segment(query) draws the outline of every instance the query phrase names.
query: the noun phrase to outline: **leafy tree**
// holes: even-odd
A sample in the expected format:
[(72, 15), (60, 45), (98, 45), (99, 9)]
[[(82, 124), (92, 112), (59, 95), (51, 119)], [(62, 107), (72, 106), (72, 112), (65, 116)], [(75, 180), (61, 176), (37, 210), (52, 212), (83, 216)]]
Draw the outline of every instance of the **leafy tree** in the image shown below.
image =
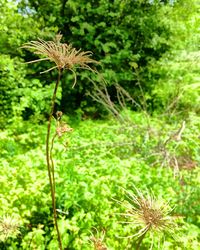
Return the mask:
[[(5, 127), (6, 123), (12, 121), (14, 116), (24, 115), (25, 117), (29, 117), (31, 113), (38, 113), (45, 108), (41, 109), (41, 105), (37, 105), (38, 101), (44, 100), (44, 96), (41, 95), (44, 91), (43, 86), (39, 81), (32, 79), (30, 82), (27, 75), (31, 73), (23, 63), (22, 54), (21, 50), (19, 48), (23, 43), (39, 34), (45, 35), (50, 32), (49, 29), (44, 29), (41, 33), (41, 27), (45, 27), (42, 18), (35, 20), (30, 11), (26, 12), (21, 10), (15, 1), (9, 1), (3, 0), (0, 4), (1, 13), (0, 20), (0, 32), (1, 30), (0, 49), (1, 53), (0, 58), (0, 104), (1, 102), (0, 111), (1, 115), (0, 122), (0, 127)], [(36, 89), (40, 90), (40, 95), (36, 95), (35, 90)], [(36, 98), (32, 98), (34, 93)], [(39, 112), (35, 112), (39, 110)]]
[(170, 26), (173, 33), (169, 41), (171, 45), (171, 48), (159, 61), (150, 63), (148, 69), (148, 76), (146, 73), (146, 81), (151, 82), (152, 83), (149, 89), (152, 107), (152, 110), (156, 112), (158, 111), (177, 112), (182, 112), (184, 116), (191, 111), (199, 113), (199, 65), (200, 61), (199, 48), (199, 40), (200, 42), (199, 29), (200, 21), (199, 17), (200, 9), (198, 1), (194, 0), (191, 1), (187, 0), (182, 1), (176, 1), (173, 7), (173, 11), (170, 16)]
[[(58, 29), (64, 36), (64, 40), (72, 43), (75, 47), (93, 51), (97, 60), (102, 62), (102, 71), (104, 76), (111, 86), (115, 82), (117, 82), (132, 92), (136, 86), (137, 78), (135, 74), (135, 67), (145, 68), (150, 60), (158, 60), (171, 46), (168, 40), (171, 34), (169, 23), (165, 17), (172, 9), (167, 5), (164, 5), (159, 1), (152, 2), (147, 0), (138, 1), (122, 0), (111, 1), (105, 0), (92, 1), (80, 0), (75, 1), (69, 0), (43, 1), (34, 1), (30, 0), (21, 2), (21, 8), (23, 9), (28, 7), (36, 18), (43, 18), (47, 27), (58, 27)], [(68, 111), (71, 106), (72, 109), (80, 107), (84, 100), (86, 91), (92, 87), (87, 78), (87, 74), (80, 76), (82, 84), (78, 86), (77, 90), (71, 90), (70, 78), (64, 77), (62, 83), (62, 97), (61, 102), (62, 110)], [(45, 81), (50, 81), (45, 78)]]
[[(44, 71), (48, 66), (48, 62), (32, 66), (22, 66), (21, 62), (37, 59), (31, 52), (23, 52), (18, 49), (24, 42), (37, 39), (38, 37), (51, 40), (55, 34), (60, 31), (64, 36), (63, 40), (72, 43), (74, 47), (94, 52), (96, 60), (101, 62), (102, 68), (98, 69), (104, 77), (109, 85), (109, 93), (114, 101), (116, 94), (112, 84), (118, 83), (131, 93), (136, 100), (146, 99), (149, 108), (153, 109), (162, 106), (163, 101), (157, 98), (154, 90), (157, 85), (159, 79), (165, 81), (165, 75), (159, 65), (159, 61), (173, 59), (166, 52), (181, 50), (185, 48), (192, 50), (196, 48), (199, 40), (198, 31), (198, 18), (199, 8), (196, 0), (173, 1), (125, 0), (121, 1), (117, 0), (113, 1), (103, 0), (94, 1), (78, 0), (61, 0), (35, 1), (31, 0), (11, 1), (3, 0), (0, 5), (1, 11), (0, 25), (1, 33), (0, 49), (2, 54), (1, 67), (1, 95), (3, 106), (1, 112), (6, 119), (13, 116), (13, 107), (19, 106), (18, 116), (22, 114), (25, 119), (30, 118), (33, 114), (47, 113), (47, 92), (51, 91), (51, 82), (57, 72), (53, 71), (47, 75), (34, 73)], [(84, 109), (95, 104), (85, 94), (92, 89), (88, 73), (78, 75), (80, 84), (72, 90), (73, 76), (66, 75), (62, 77), (60, 100), (57, 104), (65, 113), (78, 109)], [(142, 98), (138, 81), (145, 94)], [(7, 69), (8, 65), (13, 69), (9, 74)], [(10, 60), (8, 64), (6, 60)]]

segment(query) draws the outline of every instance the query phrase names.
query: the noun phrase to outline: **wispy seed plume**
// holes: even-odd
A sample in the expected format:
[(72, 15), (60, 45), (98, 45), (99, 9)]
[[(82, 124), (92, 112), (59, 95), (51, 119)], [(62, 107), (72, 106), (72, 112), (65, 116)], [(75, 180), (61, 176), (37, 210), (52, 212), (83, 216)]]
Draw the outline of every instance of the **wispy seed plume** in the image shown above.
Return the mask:
[(79, 67), (79, 68), (88, 69), (93, 71), (91, 67), (88, 64), (94, 63), (97, 64), (99, 63), (95, 60), (91, 58), (92, 54), (92, 52), (88, 51), (85, 52), (80, 49), (78, 50), (74, 48), (73, 48), (71, 44), (63, 43), (61, 43), (61, 41), (62, 35), (58, 34), (55, 38), (54, 41), (45, 41), (39, 38), (37, 41), (31, 41), (23, 45), (22, 48), (28, 49), (33, 51), (36, 55), (41, 55), (45, 57), (35, 60), (27, 62), (29, 63), (33, 63), (43, 61), (45, 60), (50, 61), (55, 63), (55, 66), (54, 66), (47, 70), (40, 73), (45, 73), (50, 71), (56, 68), (59, 70), (63, 70), (66, 69), (70, 70), (74, 73), (73, 69)]

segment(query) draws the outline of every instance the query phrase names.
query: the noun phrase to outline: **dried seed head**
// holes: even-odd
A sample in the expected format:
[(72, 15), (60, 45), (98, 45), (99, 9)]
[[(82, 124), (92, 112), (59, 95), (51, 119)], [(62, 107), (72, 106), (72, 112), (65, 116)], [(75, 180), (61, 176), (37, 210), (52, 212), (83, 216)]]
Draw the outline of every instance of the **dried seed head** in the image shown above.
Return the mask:
[(72, 132), (74, 130), (72, 128), (67, 125), (67, 124), (63, 122), (59, 122), (56, 128), (56, 132), (58, 137), (61, 137), (64, 133), (68, 132)]
[[(93, 244), (95, 250), (107, 250), (107, 248), (103, 241), (104, 241), (105, 233), (105, 231), (103, 231), (103, 236), (101, 237), (97, 237), (99, 236), (95, 237), (92, 233), (92, 237), (90, 237), (90, 240)], [(98, 236), (99, 234), (99, 233), (97, 229), (95, 228), (94, 228), (97, 234)]]
[(98, 238), (92, 237), (89, 239), (93, 242), (94, 248), (96, 250), (107, 250), (106, 246), (105, 245), (102, 241), (103, 240)]
[[(119, 214), (123, 216), (128, 220), (122, 223), (128, 224), (132, 226), (134, 230), (138, 230), (135, 234), (128, 236), (128, 238), (135, 237), (141, 237), (149, 232), (152, 238), (158, 233), (159, 237), (163, 234), (167, 233), (173, 236), (177, 227), (177, 225), (175, 221), (175, 217), (169, 215), (172, 210), (169, 206), (169, 204), (161, 200), (156, 200), (154, 196), (149, 194), (145, 196), (136, 188), (136, 194), (131, 194), (126, 192), (127, 194), (127, 200), (123, 202), (119, 202), (122, 206), (126, 208), (126, 212)], [(153, 245), (153, 240), (152, 243)]]
[(74, 67), (79, 67), (92, 70), (88, 64), (93, 63), (99, 63), (91, 58), (92, 52), (88, 51), (85, 52), (80, 49), (78, 50), (72, 47), (72, 45), (60, 42), (63, 35), (59, 34), (55, 37), (54, 41), (45, 41), (41, 39), (38, 39), (38, 41), (32, 41), (25, 44), (21, 47), (24, 48), (29, 49), (34, 51), (34, 53), (40, 55), (45, 56), (45, 58), (40, 58), (42, 59), (34, 60), (27, 63), (29, 63), (40, 62), (38, 61), (48, 60), (53, 62), (57, 65), (41, 73), (44, 73), (56, 68), (60, 70), (64, 69), (68, 69), (72, 71)]
[(0, 218), (0, 240), (4, 241), (8, 238), (10, 237), (14, 237), (20, 233), (19, 228), (19, 221), (13, 217), (9, 216), (4, 216)]

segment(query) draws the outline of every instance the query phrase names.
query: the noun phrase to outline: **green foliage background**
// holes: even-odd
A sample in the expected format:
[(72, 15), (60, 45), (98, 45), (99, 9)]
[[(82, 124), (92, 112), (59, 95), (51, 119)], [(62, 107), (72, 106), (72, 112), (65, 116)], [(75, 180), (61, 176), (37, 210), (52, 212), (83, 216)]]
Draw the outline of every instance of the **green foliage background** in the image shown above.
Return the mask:
[[(122, 117), (128, 118), (128, 122), (121, 123), (106, 115), (105, 108), (91, 99), (86, 92), (93, 92), (93, 87), (90, 78), (101, 86), (100, 80), (95, 78), (88, 72), (78, 73), (78, 84), (72, 90), (73, 76), (67, 72), (63, 75), (56, 102), (56, 110), (61, 110), (66, 114), (64, 118), (75, 131), (56, 142), (54, 151), (57, 183), (57, 206), (59, 213), (59, 224), (65, 249), (95, 249), (90, 241), (90, 236), (102, 237), (105, 230), (105, 242), (109, 249), (135, 249), (137, 239), (118, 238), (137, 233), (130, 226), (119, 223), (122, 219), (118, 214), (125, 211), (115, 200), (127, 199), (123, 189), (131, 191), (134, 186), (146, 192), (151, 189), (158, 200), (170, 200), (171, 206), (175, 206), (172, 214), (179, 217), (177, 238), (166, 235), (164, 249), (200, 249), (199, 240), (199, 181), (200, 145), (199, 136), (200, 124), (199, 116), (200, 110), (199, 55), (199, 5), (197, 0), (162, 1), (134, 0), (102, 0), (94, 1), (77, 0), (15, 1), (1, 0), (0, 8), (0, 127), (0, 192), (1, 218), (6, 215), (18, 218), (20, 235), (10, 235), (5, 241), (0, 231), (0, 249), (57, 249), (56, 235), (53, 228), (51, 202), (49, 192), (49, 186), (45, 162), (45, 148), (46, 120), (55, 79), (57, 75), (56, 71), (52, 71), (48, 74), (38, 74), (51, 66), (48, 62), (28, 65), (23, 62), (37, 59), (35, 55), (20, 48), (25, 42), (39, 38), (50, 40), (60, 31), (63, 35), (63, 41), (83, 50), (88, 50), (94, 53), (93, 58), (102, 63), (98, 69), (106, 81), (111, 100), (118, 106), (114, 85), (118, 83), (129, 92), (132, 97), (143, 109), (137, 109), (136, 105), (128, 104), (127, 110), (121, 110)], [(181, 141), (170, 141), (166, 148), (167, 160), (164, 158), (162, 146), (169, 136), (179, 129), (183, 120), (187, 123)], [(143, 242), (141, 249), (149, 249), (151, 243), (148, 235)], [(179, 168), (178, 172), (173, 159), (177, 159)], [(94, 121), (89, 118), (98, 118), (104, 119)], [(156, 244), (154, 249), (160, 249)]]
[[(124, 220), (118, 214), (123, 212), (123, 207), (115, 201), (123, 201), (125, 197), (124, 189), (131, 191), (135, 186), (145, 192), (152, 191), (159, 200), (164, 199), (174, 206), (173, 215), (180, 217), (175, 241), (171, 236), (166, 236), (165, 240), (164, 249), (198, 249), (199, 225), (199, 210), (198, 201), (200, 180), (197, 165), (200, 161), (199, 150), (200, 145), (196, 133), (199, 129), (199, 120), (191, 116), (187, 121), (187, 126), (182, 141), (178, 142), (171, 141), (168, 146), (168, 152), (171, 157), (176, 155), (179, 162), (180, 169), (177, 173), (173, 164), (161, 166), (163, 162), (162, 151), (158, 146), (176, 129), (178, 124), (170, 125), (160, 119), (152, 119), (148, 128), (146, 124), (147, 120), (142, 114), (128, 113), (132, 120), (132, 126), (121, 124), (113, 120), (107, 122), (87, 120), (83, 122), (73, 123), (74, 132), (56, 142), (54, 153), (56, 160), (57, 198), (57, 206), (59, 213), (59, 222), (64, 246), (70, 249), (94, 249), (89, 239), (93, 234), (97, 237), (94, 227), (98, 230), (100, 237), (106, 232), (105, 241), (109, 249), (133, 249), (138, 239), (134, 238), (130, 240), (121, 238), (117, 235), (124, 237), (135, 233), (130, 226), (119, 223)], [(20, 215), (20, 234), (16, 239), (8, 238), (6, 242), (0, 244), (2, 249), (56, 249), (57, 245), (55, 234), (52, 227), (52, 218), (51, 203), (44, 155), (45, 127), (32, 125), (28, 123), (20, 123), (21, 127), (13, 127), (1, 133), (1, 196), (0, 201), (2, 209), (1, 214)], [(149, 249), (151, 241), (147, 237), (143, 244), (142, 249)], [(190, 168), (191, 162), (196, 163)], [(188, 159), (185, 152), (189, 152)], [(181, 158), (187, 160), (182, 163)], [(68, 147), (64, 146), (68, 141)]]
[[(117, 0), (113, 1), (104, 0), (92, 1), (72, 1), (68, 0), (44, 1), (19, 1), (18, 3), (4, 0), (1, 4), (2, 13), (0, 22), (1, 36), (0, 47), (2, 56), (1, 79), (7, 78), (7, 84), (3, 79), (1, 85), (2, 93), (1, 97), (4, 104), (2, 108), (3, 119), (12, 118), (16, 104), (22, 99), (21, 114), (26, 119), (37, 117), (40, 112), (46, 116), (48, 112), (48, 105), (40, 107), (39, 103), (43, 101), (43, 92), (52, 82), (56, 74), (53, 70), (50, 74), (38, 74), (50, 66), (48, 62), (25, 66), (21, 62), (37, 59), (32, 53), (18, 49), (22, 44), (28, 41), (37, 39), (39, 37), (47, 40), (53, 38), (56, 32), (62, 32), (64, 42), (71, 43), (77, 48), (92, 51), (95, 59), (100, 61), (102, 66), (98, 68), (110, 87), (108, 89), (113, 101), (116, 101), (116, 94), (112, 87), (116, 82), (125, 88), (139, 103), (142, 99), (138, 81), (142, 87), (147, 101), (147, 107), (149, 111), (166, 108), (166, 98), (171, 100), (171, 94), (177, 87), (177, 74), (182, 76), (182, 85), (187, 87), (194, 80), (189, 78), (187, 69), (180, 72), (179, 66), (174, 59), (185, 60), (179, 56), (187, 48), (188, 54), (198, 51), (199, 35), (198, 31), (199, 23), (198, 15), (199, 9), (197, 1), (184, 0), (184, 5), (181, 1), (169, 2), (144, 0), (140, 1)], [(94, 116), (101, 116), (103, 110), (85, 94), (93, 88), (88, 78), (91, 78), (91, 73), (85, 72), (78, 76), (79, 83), (75, 89), (71, 88), (73, 81), (71, 74), (65, 74), (62, 79), (62, 85), (59, 107), (66, 113), (73, 113), (81, 107), (84, 113), (92, 115), (89, 107), (95, 106), (92, 112)], [(24, 89), (31, 91), (34, 87), (38, 89), (37, 98), (31, 94), (30, 95)], [(158, 93), (164, 88), (160, 82), (164, 82), (167, 90), (164, 97)], [(18, 97), (15, 102), (13, 96), (17, 97), (13, 92), (18, 92)], [(196, 110), (196, 108), (193, 101), (190, 106)], [(172, 68), (167, 68), (168, 62), (169, 60)], [(190, 64), (188, 60), (185, 64), (188, 68)], [(166, 80), (170, 74), (170, 83)], [(199, 56), (197, 52), (196, 60), (199, 61)], [(196, 102), (197, 98), (189, 98)]]

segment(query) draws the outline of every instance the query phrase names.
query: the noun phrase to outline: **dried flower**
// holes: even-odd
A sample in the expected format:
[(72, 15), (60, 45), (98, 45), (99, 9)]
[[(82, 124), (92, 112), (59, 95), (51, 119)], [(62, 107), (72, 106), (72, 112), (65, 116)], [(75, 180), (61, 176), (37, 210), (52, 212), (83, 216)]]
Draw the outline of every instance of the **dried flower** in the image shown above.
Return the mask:
[(66, 123), (62, 122), (59, 122), (56, 129), (56, 132), (59, 138), (60, 137), (65, 133), (68, 132), (72, 132), (73, 130), (73, 129), (69, 127)]
[(136, 229), (139, 231), (132, 235), (128, 236), (128, 238), (137, 237), (143, 239), (146, 234), (149, 233), (151, 237), (152, 241), (152, 247), (154, 243), (154, 238), (157, 233), (159, 237), (163, 234), (169, 234), (173, 236), (178, 225), (175, 222), (175, 217), (169, 216), (172, 210), (169, 206), (169, 204), (161, 200), (156, 200), (154, 196), (149, 194), (145, 196), (136, 188), (136, 194), (130, 194), (129, 192), (127, 196), (128, 200), (121, 202), (117, 202), (121, 204), (126, 208), (126, 213), (119, 214), (125, 217), (128, 221), (123, 222), (123, 223), (132, 225), (132, 229)]
[(106, 246), (104, 244), (101, 239), (93, 237), (92, 237), (89, 239), (93, 242), (94, 246), (94, 249), (97, 250), (107, 250)]
[(20, 233), (19, 228), (19, 222), (16, 218), (9, 216), (4, 216), (0, 218), (0, 240), (4, 241), (8, 238), (10, 237), (14, 237)]
[(45, 58), (34, 60), (27, 63), (32, 63), (41, 61), (46, 60), (52, 61), (57, 65), (41, 73), (44, 73), (50, 71), (55, 68), (59, 69), (60, 70), (64, 69), (68, 69), (74, 72), (73, 69), (75, 67), (79, 67), (92, 70), (88, 64), (93, 63), (98, 63), (97, 61), (90, 58), (92, 54), (93, 53), (89, 51), (83, 52), (85, 51), (81, 51), (81, 49), (77, 50), (73, 48), (71, 44), (61, 43), (60, 41), (62, 37), (62, 35), (58, 34), (55, 39), (55, 41), (45, 41), (41, 39), (38, 39), (38, 41), (32, 41), (27, 43), (22, 46), (22, 48), (30, 49), (34, 51), (34, 53), (40, 55), (45, 56)]
[[(101, 237), (95, 237), (92, 233), (92, 237), (90, 237), (90, 240), (93, 244), (95, 250), (107, 250), (107, 248), (105, 244), (103, 243), (105, 235), (105, 231), (103, 231), (103, 236)], [(95, 228), (94, 229), (96, 230), (97, 234), (99, 234), (98, 230)]]

